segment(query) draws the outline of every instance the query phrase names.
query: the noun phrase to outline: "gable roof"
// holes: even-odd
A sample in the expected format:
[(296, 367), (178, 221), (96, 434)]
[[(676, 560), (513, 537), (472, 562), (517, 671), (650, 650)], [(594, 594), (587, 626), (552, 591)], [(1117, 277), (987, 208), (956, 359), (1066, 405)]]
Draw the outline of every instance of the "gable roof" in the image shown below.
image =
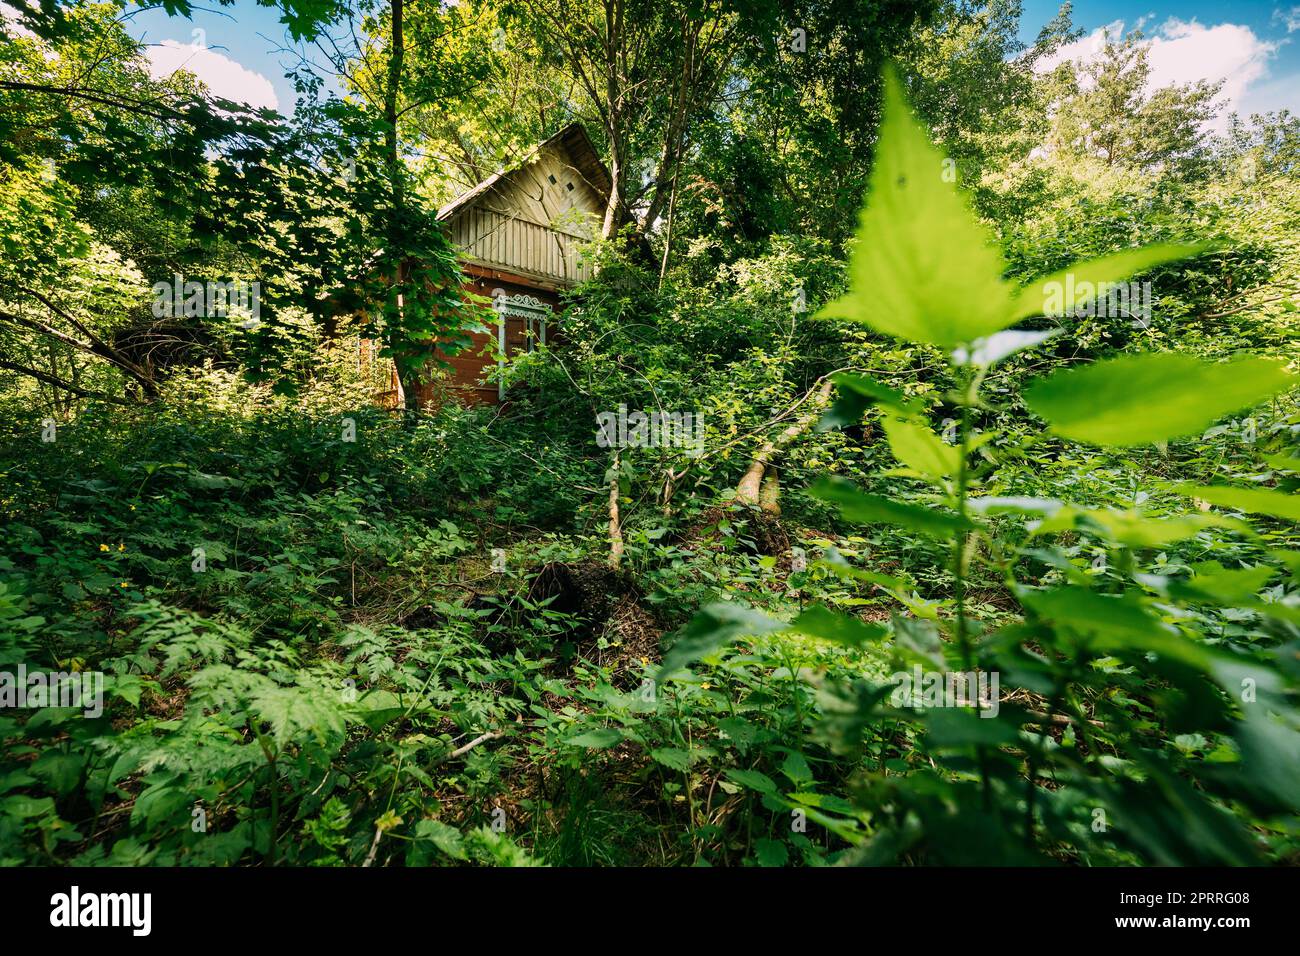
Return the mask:
[(569, 156), (578, 175), (606, 201), (612, 186), (611, 176), (596, 150), (583, 124), (575, 121), (532, 148), (513, 167), (499, 171), (456, 197), (438, 210), (437, 219), (444, 222), (469, 204), (489, 192), (501, 182), (537, 161), (549, 147), (558, 146)]

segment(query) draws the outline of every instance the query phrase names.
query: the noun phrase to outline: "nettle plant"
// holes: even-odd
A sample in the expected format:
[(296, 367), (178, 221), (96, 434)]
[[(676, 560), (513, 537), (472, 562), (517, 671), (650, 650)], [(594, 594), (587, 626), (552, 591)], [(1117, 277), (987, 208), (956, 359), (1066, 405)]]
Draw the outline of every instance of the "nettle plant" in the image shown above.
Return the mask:
[[(830, 424), (855, 422), (874, 407), (899, 468), (890, 474), (920, 481), (929, 489), (904, 500), (865, 493), (843, 479), (825, 478), (811, 489), (852, 523), (889, 525), (948, 544), (951, 592), (941, 599), (921, 599), (904, 583), (826, 552), (819, 566), (889, 594), (908, 610), (887, 628), (816, 604), (788, 623), (731, 601), (706, 606), (682, 632), (660, 671), (661, 680), (697, 661), (718, 661), (727, 642), (789, 631), (852, 646), (895, 672), (982, 675), (971, 687), (1000, 700), (900, 698), (897, 683), (860, 680), (848, 686), (814, 678), (820, 719), (809, 723), (819, 744), (860, 761), (849, 802), (764, 786), (768, 808), (802, 812), (847, 841), (842, 862), (1248, 864), (1284, 842), (1300, 800), (1300, 715), (1295, 706), (1300, 608), (1282, 587), (1260, 596), (1269, 581), (1300, 569), (1297, 552), (1269, 549), (1270, 534), (1210, 506), (1298, 522), (1300, 502), (1280, 491), (1227, 486), (1166, 488), (1189, 502), (1186, 512), (1157, 515), (1134, 508), (1084, 508), (1053, 499), (989, 496), (999, 464), (990, 449), (1065, 440), (1119, 450), (1198, 434), (1218, 419), (1282, 393), (1294, 382), (1280, 362), (1252, 356), (1211, 364), (1183, 354), (1131, 354), (1053, 373), (1026, 388), (1022, 402), (1048, 426), (1020, 439), (976, 426), (997, 410), (980, 388), (990, 366), (1063, 330), (1020, 331), (1011, 326), (1044, 313), (1048, 296), (1068, 289), (1067, 317), (1112, 282), (1206, 251), (1200, 246), (1160, 245), (1124, 250), (1019, 288), (1003, 279), (1004, 264), (907, 102), (899, 79), (886, 74), (884, 115), (868, 197), (850, 266), (850, 291), (820, 312), (910, 343), (928, 343), (949, 352), (956, 387), (946, 400), (958, 410), (955, 434), (938, 435), (918, 403), (867, 377), (841, 374)], [(1149, 564), (1153, 551), (1232, 536), (1240, 568), (1206, 562), (1189, 575), (1170, 575)], [(1021, 610), (992, 618), (974, 613), (969, 581), (1000, 581)], [(1079, 563), (1053, 536), (1094, 539), (1106, 573)], [(1201, 628), (1217, 618), (1253, 622), (1249, 640), (1230, 642)]]

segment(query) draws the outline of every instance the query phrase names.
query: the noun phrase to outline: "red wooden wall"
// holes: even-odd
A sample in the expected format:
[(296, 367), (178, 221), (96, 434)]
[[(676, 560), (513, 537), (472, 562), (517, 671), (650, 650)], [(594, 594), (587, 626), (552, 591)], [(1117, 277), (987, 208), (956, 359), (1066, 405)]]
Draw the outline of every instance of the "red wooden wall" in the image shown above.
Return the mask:
[[(473, 333), (471, 345), (454, 356), (444, 357), (450, 365), (449, 374), (435, 375), (435, 381), (421, 386), (418, 395), (422, 407), (437, 407), (450, 399), (466, 405), (494, 405), (498, 403), (498, 385), (485, 379), (497, 365), (491, 352), (498, 335), (496, 324), (492, 322), (487, 333)], [(463, 268), (468, 278), (462, 289), (489, 298), (499, 289), (509, 296), (526, 294), (552, 306), (556, 314), (547, 325), (547, 344), (555, 342), (559, 336), (558, 329), (559, 294), (555, 288), (518, 275), (467, 264)], [(527, 321), (522, 317), (508, 316), (506, 322), (506, 355), (512, 355), (527, 349)], [(378, 399), (384, 406), (395, 407), (398, 403), (399, 388), (395, 368), (391, 373), (389, 391)]]

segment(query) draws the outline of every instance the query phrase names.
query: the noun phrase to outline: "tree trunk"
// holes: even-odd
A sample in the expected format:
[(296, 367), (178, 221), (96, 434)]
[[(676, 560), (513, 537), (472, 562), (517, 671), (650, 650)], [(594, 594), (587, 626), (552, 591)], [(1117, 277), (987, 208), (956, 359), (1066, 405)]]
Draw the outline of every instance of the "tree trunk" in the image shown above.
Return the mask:
[[(398, 102), (404, 66), (404, 0), (391, 0), (390, 33), (390, 50), (387, 81), (384, 93), (385, 155), (390, 187), (389, 249), (401, 248), (401, 223), (404, 204), (404, 180), (400, 157)], [(411, 421), (419, 410), (418, 388), (421, 378), (416, 371), (398, 362), (396, 367), (403, 400), (405, 417)], [(399, 261), (394, 266), (394, 283), (399, 289), (408, 275), (403, 263)], [(403, 326), (404, 297), (399, 293), (396, 304), (399, 326)]]
[(619, 477), (620, 453), (616, 450), (610, 471), (609, 494), (608, 504), (610, 551), (608, 561), (609, 567), (615, 570), (619, 569), (624, 552), (624, 541), (621, 528), (619, 505), (619, 494), (620, 486)]
[(0, 320), (23, 327), (58, 340), (72, 347), (93, 355), (108, 362), (121, 370), (137, 383), (148, 398), (153, 399), (159, 396), (158, 387), (147, 371), (108, 344), (72, 315), (54, 304), (50, 299), (34, 289), (17, 287), (19, 292), (30, 295), (38, 300), (53, 313), (66, 321), (85, 336), (85, 340), (79, 340), (43, 322), (0, 310)]
[(602, 231), (603, 239), (613, 238), (618, 229), (624, 204), (626, 140), (624, 125), (623, 78), (619, 56), (620, 46), (623, 42), (624, 12), (623, 0), (605, 0), (604, 75), (606, 102), (606, 132), (609, 140), (610, 160), (609, 167), (611, 184)]
[(772, 484), (768, 504), (764, 505), (762, 492), (764, 477), (772, 463), (790, 443), (803, 434), (812, 426), (828, 401), (833, 387), (832, 379), (828, 376), (812, 395), (808, 410), (773, 438), (763, 443), (755, 453), (748, 468), (738, 484), (733, 499), (737, 503), (770, 511), (780, 510), (775, 498), (779, 491), (779, 484)]
[(762, 510), (771, 514), (779, 516), (780, 512), (779, 495), (780, 491), (779, 470), (776, 466), (769, 466), (762, 482), (759, 497), (759, 505)]

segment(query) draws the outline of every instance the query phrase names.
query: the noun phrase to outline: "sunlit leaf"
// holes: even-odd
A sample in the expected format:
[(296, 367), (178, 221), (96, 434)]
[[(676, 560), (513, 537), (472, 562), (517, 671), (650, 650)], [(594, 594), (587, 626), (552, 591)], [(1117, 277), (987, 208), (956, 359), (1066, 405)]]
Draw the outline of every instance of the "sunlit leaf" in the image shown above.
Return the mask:
[(1138, 248), (1128, 249), (1093, 260), (1074, 264), (1059, 272), (1037, 279), (1025, 287), (1015, 299), (1011, 317), (1014, 321), (1030, 316), (1065, 317), (1106, 296), (1109, 288), (1133, 275), (1148, 271), (1156, 266), (1201, 254), (1209, 247), (1203, 244), (1155, 244)]
[(958, 365), (990, 366), (1011, 355), (1039, 344), (1059, 334), (1061, 330), (1034, 331), (1004, 330), (984, 339), (976, 340), (970, 348), (960, 347), (953, 351), (953, 362)]
[(809, 490), (813, 496), (838, 506), (845, 519), (851, 522), (866, 523), (881, 523), (907, 527), (940, 537), (947, 537), (970, 527), (970, 523), (951, 513), (894, 501), (880, 496), (864, 493), (845, 480), (836, 478), (820, 481)]
[(576, 735), (566, 740), (569, 745), (579, 747), (595, 749), (602, 749), (610, 747), (622, 741), (624, 736), (622, 731), (611, 728), (597, 728)]
[(819, 604), (808, 608), (791, 623), (791, 628), (801, 633), (853, 647), (879, 641), (887, 632), (883, 626), (865, 622), (851, 615), (838, 614)]
[(1010, 291), (1001, 278), (1006, 267), (987, 230), (975, 216), (940, 153), (909, 106), (897, 73), (887, 70), (884, 85), (884, 110), (868, 191), (849, 268), (851, 292), (825, 307), (820, 315), (863, 322), (883, 333), (909, 341), (955, 346), (989, 336), (1014, 322)]
[(1038, 381), (1027, 389), (1023, 398), (1031, 410), (1051, 423), (1054, 432), (1066, 438), (1102, 445), (1131, 446), (1163, 441), (1196, 433), (1226, 414), (1254, 405), (1289, 387), (1294, 379), (1278, 361), (1260, 358), (1246, 358), (1224, 363), (1208, 363), (1184, 354), (1162, 353), (1125, 356), (1063, 371)]
[(821, 431), (858, 424), (868, 407), (880, 405), (902, 412), (911, 411), (911, 403), (899, 392), (882, 384), (867, 376), (859, 374), (840, 373), (832, 377), (837, 390), (835, 402), (817, 423), (816, 430)]
[(932, 430), (916, 421), (887, 417), (882, 422), (892, 452), (897, 459), (920, 474), (933, 479), (942, 479), (954, 476), (957, 472), (960, 460), (959, 449), (942, 441)]
[(1182, 494), (1201, 499), (1215, 505), (1234, 510), (1267, 515), (1293, 521), (1300, 521), (1300, 496), (1268, 489), (1221, 486), (1207, 486), (1183, 485), (1176, 489)]
[(666, 655), (658, 672), (660, 680), (682, 668), (717, 651), (728, 643), (741, 637), (761, 635), (784, 629), (789, 626), (747, 606), (731, 602), (716, 602), (701, 609), (681, 631)]

